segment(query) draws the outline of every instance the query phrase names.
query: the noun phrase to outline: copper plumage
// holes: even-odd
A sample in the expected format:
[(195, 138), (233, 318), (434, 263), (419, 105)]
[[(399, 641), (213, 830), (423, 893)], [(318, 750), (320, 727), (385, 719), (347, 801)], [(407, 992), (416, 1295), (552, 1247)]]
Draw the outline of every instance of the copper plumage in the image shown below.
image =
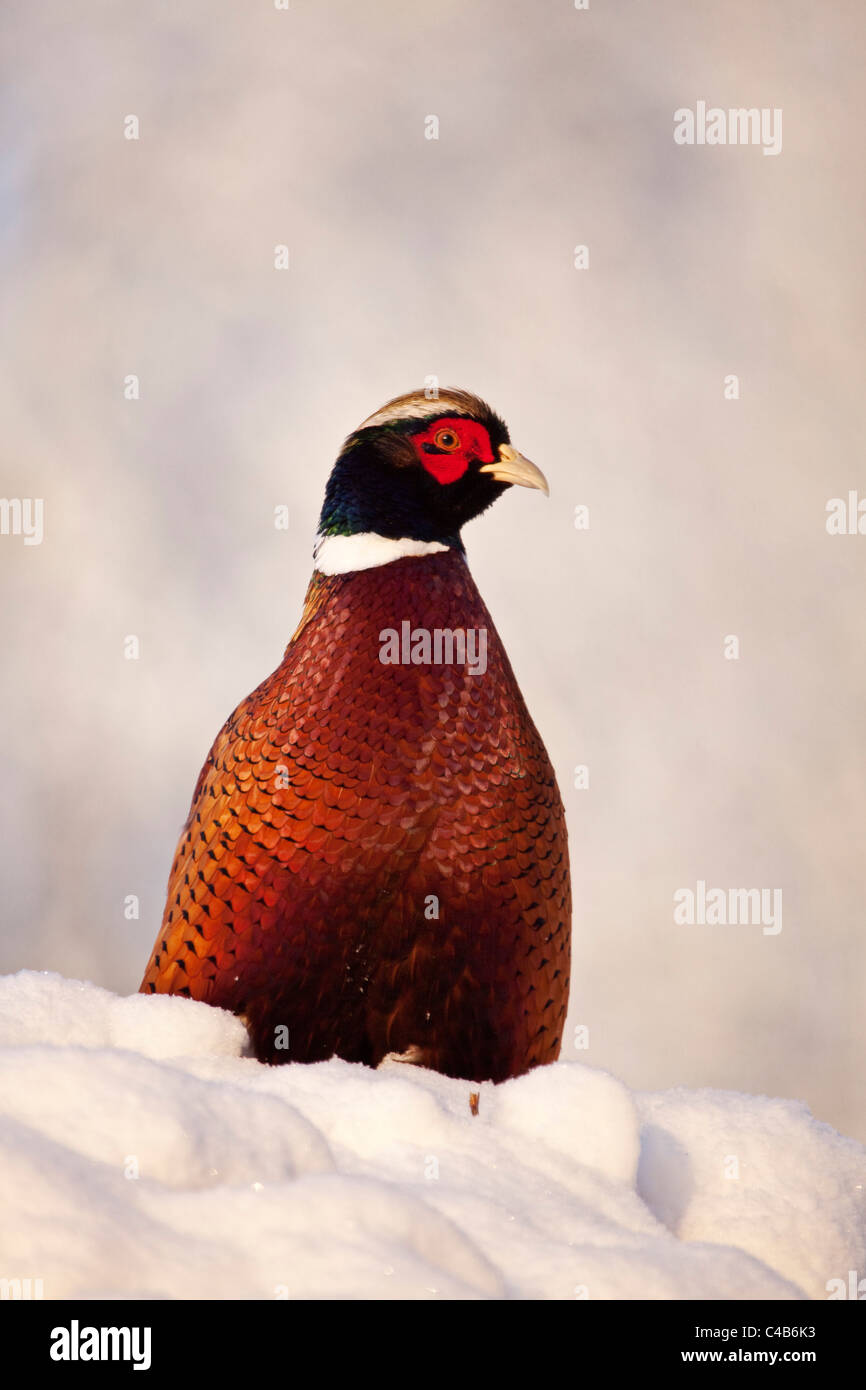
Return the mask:
[[(562, 806), (550, 762), (460, 547), (446, 549), (347, 573), (313, 575), (301, 621), (278, 668), (229, 717), (203, 766), (171, 871), (163, 923), (142, 983), (144, 991), (187, 995), (244, 1015), (258, 1058), (271, 1062), (312, 1062), (335, 1055), (374, 1066), (391, 1053), (454, 1076), (499, 1081), (559, 1056), (568, 996), (571, 912), (567, 844)], [(382, 633), (406, 622), (415, 630), (486, 630), (486, 671), (472, 673), (465, 664), (381, 664)]]

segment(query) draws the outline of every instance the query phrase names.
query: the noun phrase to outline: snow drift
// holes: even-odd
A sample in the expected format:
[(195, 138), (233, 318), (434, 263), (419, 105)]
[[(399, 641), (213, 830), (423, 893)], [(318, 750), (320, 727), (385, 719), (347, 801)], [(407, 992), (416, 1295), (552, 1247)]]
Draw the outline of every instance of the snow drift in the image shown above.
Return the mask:
[(49, 974), (25, 972), (0, 979), (0, 1278), (41, 1280), (44, 1297), (241, 1298), (823, 1298), (854, 1270), (866, 1275), (866, 1149), (813, 1119), (801, 1103), (704, 1090), (637, 1095), (606, 1073), (562, 1062), (499, 1086), (481, 1085), (479, 1114), (470, 1114), (470, 1084), (390, 1061), (377, 1071), (339, 1061), (267, 1068), (248, 1055), (245, 1028), (225, 1012), (177, 997), (117, 997), (100, 988)]

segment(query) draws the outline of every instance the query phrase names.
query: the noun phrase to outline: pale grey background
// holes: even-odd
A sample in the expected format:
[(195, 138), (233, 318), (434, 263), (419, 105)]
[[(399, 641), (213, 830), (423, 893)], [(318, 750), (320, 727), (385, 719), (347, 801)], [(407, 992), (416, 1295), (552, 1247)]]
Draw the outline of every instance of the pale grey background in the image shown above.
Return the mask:
[[(466, 533), (471, 561), (558, 770), (567, 803), (576, 897), (572, 1023), (590, 1026), (589, 1060), (642, 1087), (709, 1085), (800, 1097), (842, 1130), (864, 1137), (864, 538), (826, 535), (826, 499), (866, 485), (863, 451), (864, 10), (860, 3), (602, 3), (578, 13), (569, 0), (293, 3), (288, 14), (259, 3), (14, 3), (4, 18), (2, 496), (44, 496), (47, 534), (40, 548), (2, 537), (2, 969), (51, 968), (126, 992), (136, 988), (159, 922), (170, 857), (208, 744), (233, 705), (277, 664), (300, 611), (324, 480), (342, 437), (382, 401), (433, 374), (486, 396), (507, 417), (515, 443), (549, 474), (553, 500), (516, 490)], [(672, 112), (697, 102), (783, 108), (783, 150), (675, 147)], [(674, 926), (672, 893), (696, 883), (783, 888), (784, 931)], [(141, 401), (123, 400), (123, 376), (140, 374)], [(723, 400), (723, 376), (740, 374), (741, 401)], [(123, 660), (124, 634), (140, 635), (141, 661)], [(273, 270), (273, 246), (291, 246), (291, 271)], [(572, 789), (574, 764), (590, 765), (590, 791)], [(573, 530), (575, 504), (591, 507), (591, 531)], [(124, 921), (123, 897), (140, 894), (141, 920)], [(740, 662), (723, 660), (725, 634), (741, 637)], [(275, 504), (291, 507), (291, 531), (273, 529)], [(573, 269), (573, 247), (590, 245), (590, 271)], [(122, 139), (126, 114), (140, 117), (140, 142)], [(439, 142), (423, 139), (429, 113), (442, 122)]]

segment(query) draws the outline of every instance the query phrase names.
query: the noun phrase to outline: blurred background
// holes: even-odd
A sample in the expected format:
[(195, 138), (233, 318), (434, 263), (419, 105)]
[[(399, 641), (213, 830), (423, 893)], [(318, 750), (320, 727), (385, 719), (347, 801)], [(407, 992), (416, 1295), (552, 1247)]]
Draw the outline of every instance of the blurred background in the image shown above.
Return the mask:
[[(866, 486), (863, 447), (864, 12), (859, 0), (622, 3), (516, 0), (245, 3), (8, 0), (4, 13), (0, 249), (3, 276), (2, 495), (44, 499), (44, 543), (1, 535), (0, 970), (52, 969), (126, 993), (136, 990), (160, 921), (169, 866), (201, 762), (226, 715), (280, 660), (301, 608), (324, 483), (343, 436), (385, 400), (434, 376), (487, 397), (551, 481), (552, 501), (516, 488), (465, 534), (471, 564), (557, 769), (568, 813), (575, 894), (573, 995), (564, 1054), (613, 1071), (634, 1087), (713, 1086), (805, 1099), (819, 1118), (866, 1139), (864, 927), (866, 537), (827, 534), (826, 502)], [(696, 104), (783, 109), (783, 150), (675, 145), (673, 112)], [(676, 925), (672, 895), (695, 884), (783, 890), (783, 927)], [(575, 506), (589, 508), (589, 530), (574, 529)], [(274, 269), (274, 246), (285, 244), (290, 269)], [(727, 375), (738, 375), (740, 399), (724, 399)], [(589, 268), (575, 269), (575, 246), (589, 247)], [(576, 1027), (588, 1028), (589, 1050), (574, 1050)], [(739, 637), (739, 660), (725, 659), (727, 636)], [(289, 529), (274, 528), (277, 506), (289, 507)], [(139, 377), (139, 400), (124, 398), (128, 376)], [(424, 138), (427, 116), (438, 116), (439, 139)]]

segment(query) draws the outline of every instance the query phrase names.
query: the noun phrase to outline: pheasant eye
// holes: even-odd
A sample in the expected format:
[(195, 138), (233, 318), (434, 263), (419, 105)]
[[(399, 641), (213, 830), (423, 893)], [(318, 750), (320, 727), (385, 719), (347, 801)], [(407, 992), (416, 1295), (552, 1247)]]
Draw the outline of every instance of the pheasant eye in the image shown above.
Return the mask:
[(460, 443), (459, 437), (453, 429), (447, 428), (442, 428), (435, 433), (434, 438), (434, 443), (436, 447), (446, 451), (454, 451), (459, 447)]

